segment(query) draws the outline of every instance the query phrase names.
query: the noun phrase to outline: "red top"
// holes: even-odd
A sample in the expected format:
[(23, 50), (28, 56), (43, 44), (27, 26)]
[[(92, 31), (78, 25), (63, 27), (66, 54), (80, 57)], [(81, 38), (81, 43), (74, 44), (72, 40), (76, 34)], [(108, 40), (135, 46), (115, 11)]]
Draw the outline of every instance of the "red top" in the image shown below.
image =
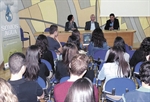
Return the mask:
[[(54, 88), (54, 94), (55, 102), (64, 102), (65, 99), (67, 94), (70, 87), (72, 86), (73, 82), (66, 81), (66, 82), (61, 83), (56, 85)], [(98, 90), (96, 86), (94, 86), (94, 91), (96, 102), (99, 102), (99, 97)]]

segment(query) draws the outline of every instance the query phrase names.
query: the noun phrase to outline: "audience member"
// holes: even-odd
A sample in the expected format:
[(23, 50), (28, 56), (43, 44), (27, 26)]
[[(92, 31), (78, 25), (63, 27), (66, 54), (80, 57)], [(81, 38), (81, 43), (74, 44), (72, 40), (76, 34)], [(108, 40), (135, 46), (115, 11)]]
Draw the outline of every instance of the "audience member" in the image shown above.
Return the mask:
[(97, 28), (99, 28), (99, 23), (95, 21), (95, 15), (93, 13), (90, 17), (91, 20), (86, 22), (85, 26), (85, 30), (92, 30), (92, 31)]
[(73, 34), (68, 37), (68, 41), (67, 42), (73, 43), (77, 46), (78, 50), (81, 50), (80, 37), (80, 32), (77, 30), (75, 30), (71, 33)]
[(137, 49), (130, 60), (130, 66), (134, 68), (137, 63), (142, 61), (146, 61), (146, 56), (150, 54), (150, 37), (146, 37), (142, 42), (140, 46), (141, 47)]
[[(88, 65), (89, 59), (86, 55), (82, 54), (79, 54), (74, 57), (73, 58), (70, 64), (69, 63), (70, 69), (69, 67), (70, 75), (70, 79), (69, 79), (65, 82), (58, 84), (54, 87), (54, 97), (56, 102), (64, 102), (66, 96), (70, 87), (72, 86), (73, 82), (74, 82), (80, 78), (82, 78), (86, 72), (88, 68), (87, 69)], [(98, 96), (98, 90), (94, 85), (94, 93), (96, 101), (97, 102), (98, 102), (99, 98), (98, 99), (99, 94)]]
[(77, 30), (77, 26), (75, 22), (74, 23), (74, 19), (73, 15), (69, 15), (67, 19), (68, 21), (67, 23), (66, 21), (65, 27), (65, 31), (69, 31), (72, 30), (70, 31)]
[(111, 48), (107, 59), (106, 62), (107, 63), (104, 63), (102, 68), (100, 72), (99, 71), (98, 79), (100, 80), (104, 80), (105, 78), (105, 82), (104, 85), (103, 90), (105, 90), (105, 83), (107, 83), (107, 81), (113, 78), (122, 77), (129, 77), (130, 73), (130, 67), (128, 62), (126, 61), (125, 61), (124, 57), (124, 53), (120, 48), (114, 47), (112, 48)]
[[(130, 55), (126, 52), (125, 47), (125, 43), (122, 37), (116, 37), (114, 43), (113, 47), (115, 47), (119, 49), (120, 49), (120, 52), (121, 50), (124, 54), (124, 57), (125, 61), (129, 63), (129, 61)], [(105, 57), (105, 62), (107, 60), (110, 50), (108, 50)]]
[(18, 100), (16, 96), (13, 92), (14, 91), (11, 86), (8, 82), (1, 78), (0, 79), (0, 102), (18, 102)]
[(101, 29), (100, 28), (96, 28), (92, 33), (92, 36), (91, 41), (88, 47), (88, 54), (92, 56), (93, 56), (95, 52), (101, 49), (108, 50), (109, 47), (108, 46), (105, 37), (104, 39), (104, 35)]
[(41, 55), (42, 53), (41, 58), (46, 60), (51, 64), (53, 71), (54, 72), (55, 72), (54, 67), (54, 62), (52, 52), (48, 50), (48, 41), (46, 36), (42, 34), (37, 37), (35, 45), (37, 45), (40, 49)]
[(50, 28), (50, 32), (49, 30), (50, 35), (47, 37), (48, 43), (48, 50), (52, 50), (58, 52), (62, 52), (62, 46), (58, 38), (58, 26), (56, 25), (51, 25)]
[(148, 62), (144, 62), (141, 66), (141, 67), (139, 71), (140, 79), (142, 83), (142, 86), (140, 88), (133, 91), (131, 91), (127, 93), (124, 95), (123, 96), (123, 97), (120, 102), (149, 102), (150, 100), (150, 61), (146, 61)]
[(49, 76), (49, 71), (46, 65), (40, 61), (40, 55), (41, 57), (40, 50), (38, 47), (39, 46), (33, 45), (32, 45), (29, 47), (28, 48), (26, 52), (26, 58), (27, 66), (26, 66), (27, 68), (25, 72), (24, 77), (28, 80), (36, 80), (38, 77), (39, 75), (45, 82), (46, 84), (46, 77)]
[(63, 60), (62, 61), (58, 61), (56, 65), (56, 74), (55, 75), (56, 79), (60, 80), (62, 77), (69, 76), (69, 64), (74, 56), (78, 54), (78, 50), (75, 44), (71, 43), (66, 43), (64, 47), (63, 48), (62, 58)]
[(82, 78), (80, 79), (79, 79), (73, 83), (69, 90), (64, 102), (95, 102), (94, 91), (92, 83), (88, 78)]
[(107, 19), (106, 25), (104, 29), (107, 30), (118, 30), (119, 28), (119, 22), (117, 18), (115, 18), (115, 16), (112, 12), (109, 17), (111, 18), (108, 20)]
[(37, 96), (39, 96), (41, 98), (45, 97), (44, 96), (43, 90), (42, 89), (38, 84), (38, 83), (34, 81), (26, 80), (27, 79), (23, 78), (23, 74), (25, 71), (26, 70), (25, 57), (22, 53), (17, 53), (19, 52), (12, 54), (9, 59), (9, 66), (11, 74), (11, 77), (9, 82), (12, 86), (15, 92), (13, 92), (17, 95), (19, 102), (37, 102)]

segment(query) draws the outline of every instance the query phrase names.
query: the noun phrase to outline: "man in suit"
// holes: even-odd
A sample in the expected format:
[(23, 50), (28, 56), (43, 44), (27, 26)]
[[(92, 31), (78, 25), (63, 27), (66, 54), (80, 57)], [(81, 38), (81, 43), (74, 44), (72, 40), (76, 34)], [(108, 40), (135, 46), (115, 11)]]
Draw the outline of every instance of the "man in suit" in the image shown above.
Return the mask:
[(86, 22), (85, 26), (85, 30), (94, 30), (95, 28), (99, 28), (99, 23), (97, 22), (95, 22), (95, 15), (93, 14), (90, 16), (91, 20)]
[(114, 14), (112, 13), (110, 15), (110, 19), (108, 20), (107, 21), (105, 26), (105, 30), (118, 30), (119, 28), (119, 23), (118, 19), (116, 19)]

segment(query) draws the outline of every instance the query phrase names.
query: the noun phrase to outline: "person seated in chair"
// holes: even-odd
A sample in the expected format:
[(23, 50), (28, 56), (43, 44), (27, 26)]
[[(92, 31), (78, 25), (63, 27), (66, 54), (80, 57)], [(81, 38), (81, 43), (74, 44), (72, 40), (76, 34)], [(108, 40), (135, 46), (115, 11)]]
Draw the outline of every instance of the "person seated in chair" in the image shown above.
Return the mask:
[(106, 25), (104, 29), (107, 30), (118, 30), (119, 28), (119, 22), (117, 18), (115, 18), (115, 16), (112, 12), (109, 17), (111, 18), (108, 20), (107, 19)]
[(146, 61), (148, 62), (145, 62), (142, 64), (140, 69), (139, 72), (140, 79), (142, 83), (142, 86), (140, 88), (133, 91), (128, 92), (124, 95), (123, 96), (121, 100), (119, 101), (122, 102), (149, 102), (150, 100), (150, 61)]

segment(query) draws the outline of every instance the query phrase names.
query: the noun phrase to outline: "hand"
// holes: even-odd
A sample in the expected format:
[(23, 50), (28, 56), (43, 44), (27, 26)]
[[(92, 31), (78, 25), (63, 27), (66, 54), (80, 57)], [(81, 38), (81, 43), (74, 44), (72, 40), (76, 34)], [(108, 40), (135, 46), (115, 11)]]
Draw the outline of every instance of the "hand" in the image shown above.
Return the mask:
[(114, 30), (114, 28), (112, 27), (110, 27), (109, 30)]
[(71, 28), (71, 30), (76, 30), (76, 28)]

